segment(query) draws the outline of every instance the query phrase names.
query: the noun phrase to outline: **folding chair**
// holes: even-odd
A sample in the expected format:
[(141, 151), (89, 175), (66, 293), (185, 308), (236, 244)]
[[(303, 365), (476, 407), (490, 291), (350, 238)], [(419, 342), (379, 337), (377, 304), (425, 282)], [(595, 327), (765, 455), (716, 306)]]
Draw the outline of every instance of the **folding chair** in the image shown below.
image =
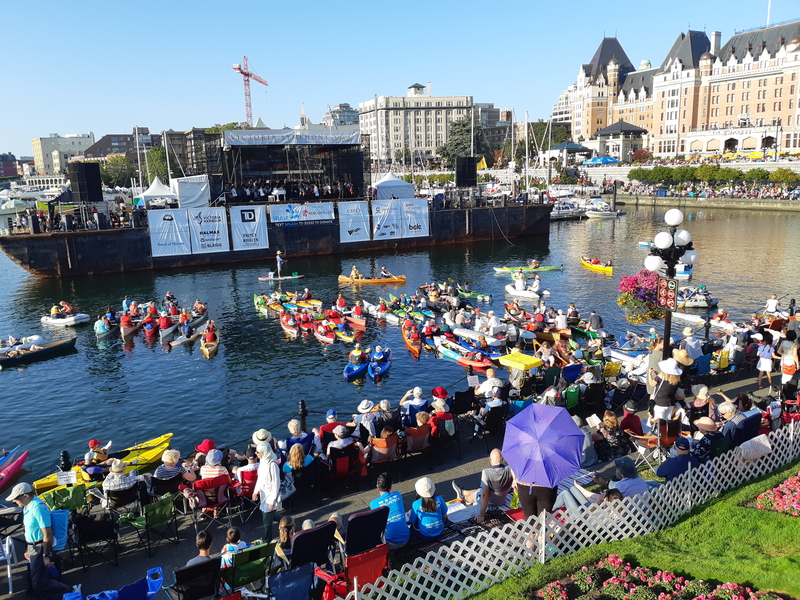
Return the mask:
[(432, 438), (431, 443), (434, 450), (434, 457), (438, 458), (439, 465), (443, 461), (445, 456), (449, 454), (456, 460), (461, 460), (460, 429), (457, 419), (453, 418), (451, 422), (454, 430), (452, 434), (447, 431), (444, 427), (440, 426), (437, 431), (437, 435)]
[(681, 419), (670, 420), (660, 418), (657, 423), (656, 435), (650, 434), (639, 436), (627, 429), (626, 432), (640, 454), (636, 461), (637, 467), (642, 464), (647, 464), (655, 474), (656, 466), (669, 457), (669, 452), (672, 446), (681, 433)]
[(476, 400), (473, 387), (467, 390), (460, 392), (455, 392), (453, 401), (450, 405), (450, 411), (456, 418), (463, 418), (471, 411), (480, 408)]
[(334, 484), (346, 485), (353, 480), (355, 480), (356, 488), (358, 492), (361, 466), (359, 446), (355, 443), (351, 443), (343, 448), (330, 448), (328, 455), (328, 459), (330, 463), (330, 468), (328, 479), (331, 489), (331, 493), (333, 493)]
[(572, 364), (564, 367), (561, 372), (561, 377), (569, 384), (574, 383), (580, 375), (584, 366), (580, 364)]
[[(712, 354), (703, 354), (695, 360), (696, 373), (693, 378), (693, 382), (698, 383), (702, 382), (705, 378), (711, 374), (712, 370), (711, 364)], [(727, 365), (727, 355), (726, 357), (726, 367)]]
[(619, 376), (621, 371), (622, 363), (618, 362), (607, 362), (604, 367), (601, 376), (601, 378), (605, 380), (614, 379)]
[(400, 437), (397, 433), (385, 438), (374, 438), (370, 441), (369, 452), (367, 456), (368, 468), (374, 470), (373, 466), (381, 469), (385, 472), (390, 472), (392, 468), (398, 463), (402, 456), (400, 448)]
[[(87, 570), (93, 564), (101, 560), (118, 567), (119, 541), (119, 527), (112, 512), (103, 511), (98, 513), (78, 512), (72, 516), (72, 528), (73, 534), (70, 538), (70, 542), (77, 546), (83, 570)], [(104, 554), (110, 549), (113, 553), (113, 559)]]
[(285, 571), (269, 576), (267, 582), (270, 596), (275, 600), (308, 600), (310, 596), (314, 580), (314, 566), (311, 562), (302, 566)]
[(331, 597), (339, 597), (344, 598), (354, 590), (357, 582), (358, 587), (369, 584), (373, 584), (388, 571), (389, 565), (388, 555), (389, 549), (387, 544), (383, 543), (375, 548), (354, 556), (347, 555), (344, 559), (344, 573), (337, 575), (331, 574), (319, 568), (315, 569), (315, 575), (327, 583), (325, 593)]
[[(328, 521), (320, 525), (308, 530), (297, 532), (293, 539), (293, 547), (289, 566), (292, 570), (309, 564), (314, 565), (328, 565), (331, 561), (331, 552), (337, 532), (336, 522)], [(269, 583), (270, 589), (273, 590), (273, 584)]]
[(572, 415), (572, 410), (578, 407), (580, 403), (580, 387), (576, 385), (572, 385), (565, 390), (565, 396), (566, 408)]
[(410, 460), (417, 457), (421, 460), (429, 457), (430, 446), (430, 426), (426, 425), (421, 427), (409, 427), (405, 429), (404, 447), (403, 451), (405, 471), (409, 473), (408, 465)]
[(236, 590), (253, 583), (262, 582), (261, 588), (270, 567), (275, 550), (276, 542), (270, 542), (249, 547), (232, 554), (231, 559), (232, 563), (230, 567), (223, 568), (220, 572), (220, 576), (230, 590)]
[(750, 440), (757, 436), (761, 423), (761, 414), (756, 414), (746, 418), (734, 426), (732, 441), (732, 446), (737, 447), (745, 442)]
[(243, 524), (256, 512), (260, 510), (260, 502), (252, 500), (253, 493), (257, 482), (258, 474), (257, 470), (240, 471), (238, 474), (240, 481), (234, 483), (233, 487), (235, 491), (238, 505), (236, 509)]
[[(162, 541), (169, 541), (175, 544), (179, 544), (179, 535), (173, 496), (168, 493), (159, 500), (153, 503), (144, 506), (143, 515), (139, 517), (134, 517), (126, 515), (120, 518), (120, 525), (127, 523), (133, 526), (136, 531), (140, 544), (146, 549), (148, 556), (153, 556), (154, 551)], [(151, 535), (156, 540), (154, 545), (151, 541)]]
[(17, 557), (16, 549), (12, 537), (8, 536), (0, 542), (0, 562), (6, 562), (7, 566), (7, 572), (9, 587), (9, 594), (14, 593), (13, 584), (12, 567), (20, 562)]
[(322, 464), (319, 457), (315, 457), (307, 466), (294, 470), (292, 474), (296, 490), (291, 497), (291, 502), (292, 512), (296, 511), (297, 506), (302, 506), (303, 501), (310, 498), (317, 506), (321, 506), (322, 500)]
[(313, 433), (306, 433), (306, 435), (296, 438), (292, 437), (285, 440), (285, 451), (284, 453), (287, 457), (289, 451), (294, 444), (299, 443), (303, 448), (305, 454), (308, 455), (313, 454), (314, 446), (314, 439), (315, 437)]
[(117, 514), (121, 515), (127, 512), (132, 512), (139, 514), (141, 510), (140, 490), (138, 485), (133, 485), (132, 487), (121, 490), (111, 490), (103, 492), (105, 496), (108, 510)]
[(186, 498), (181, 494), (180, 489), (183, 484), (183, 474), (180, 473), (169, 479), (162, 479), (154, 477), (150, 478), (150, 492), (153, 497), (158, 499), (169, 493), (172, 494), (176, 508), (181, 514), (187, 514), (188, 508), (186, 505)]
[(693, 433), (699, 429), (694, 425), (695, 421), (703, 417), (709, 417), (709, 404), (704, 405), (699, 407), (692, 405), (689, 406), (689, 413), (690, 431)]
[(220, 561), (211, 559), (191, 566), (182, 567), (173, 572), (174, 583), (163, 588), (168, 597), (174, 600), (198, 600), (208, 597), (216, 597), (218, 592), (220, 577)]
[(346, 532), (342, 549), (344, 555), (349, 556), (357, 555), (377, 547), (383, 543), (383, 537), (390, 511), (388, 506), (382, 506), (377, 508), (352, 514), (348, 518)]
[(715, 458), (725, 453), (731, 449), (731, 440), (727, 437), (720, 434), (718, 438), (712, 442), (711, 458)]
[(484, 418), (484, 422), (482, 425), (476, 421), (476, 426), (473, 430), (473, 435), (470, 439), (471, 443), (476, 437), (479, 439), (483, 438), (485, 442), (487, 454), (489, 451), (489, 436), (503, 436), (505, 431), (505, 426), (509, 408), (507, 402), (501, 405), (490, 409)]
[(73, 511), (88, 507), (86, 496), (87, 489), (85, 484), (80, 484), (62, 488), (57, 488), (40, 496), (52, 510), (64, 509)]
[(205, 517), (209, 519), (209, 523), (203, 530), (208, 529), (213, 522), (225, 527), (223, 522), (219, 520), (220, 516), (227, 517), (227, 527), (232, 527), (230, 502), (227, 494), (230, 483), (230, 475), (222, 475), (214, 478), (195, 481), (192, 485), (192, 493), (189, 499), (189, 504), (192, 509), (192, 518), (196, 533), (200, 530), (198, 525), (199, 517)]

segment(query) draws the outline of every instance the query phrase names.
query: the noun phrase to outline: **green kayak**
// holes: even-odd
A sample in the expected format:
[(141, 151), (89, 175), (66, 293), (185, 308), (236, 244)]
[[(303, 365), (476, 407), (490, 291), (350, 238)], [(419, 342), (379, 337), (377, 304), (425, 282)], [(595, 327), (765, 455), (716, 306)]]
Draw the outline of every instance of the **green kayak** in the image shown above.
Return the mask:
[(475, 292), (467, 292), (460, 289), (458, 291), (459, 297), (466, 299), (473, 299), (490, 302), (492, 300), (492, 296), (488, 294), (483, 294)]
[(563, 270), (563, 265), (559, 265), (557, 266), (546, 266), (532, 267), (528, 266), (514, 267), (494, 267), (494, 271), (497, 273), (512, 273), (521, 271), (525, 273)]

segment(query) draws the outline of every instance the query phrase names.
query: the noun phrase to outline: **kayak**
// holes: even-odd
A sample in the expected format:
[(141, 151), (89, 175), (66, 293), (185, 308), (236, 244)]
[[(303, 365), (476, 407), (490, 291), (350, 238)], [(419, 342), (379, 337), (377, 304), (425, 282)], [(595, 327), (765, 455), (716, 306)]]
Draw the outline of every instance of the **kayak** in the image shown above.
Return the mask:
[(196, 341), (204, 332), (207, 327), (207, 324), (204, 324), (197, 328), (192, 335), (188, 337), (183, 335), (168, 343), (172, 347), (176, 347), (180, 345)]
[(338, 330), (334, 332), (336, 337), (346, 343), (351, 343), (355, 341), (355, 333), (348, 331), (338, 331)]
[[(120, 458), (126, 463), (125, 472), (127, 474), (134, 470), (141, 472), (147, 469), (147, 467), (159, 462), (164, 451), (169, 448), (170, 440), (174, 434), (168, 433), (156, 438), (134, 445), (123, 450), (125, 454)], [(41, 494), (58, 486), (56, 472), (37, 480), (32, 484), (37, 494)], [(82, 480), (81, 465), (76, 465), (71, 468), (77, 473), (79, 482)]]
[(348, 363), (343, 370), (343, 376), (345, 381), (350, 381), (364, 376), (367, 372), (369, 364), (368, 353), (365, 362), (358, 364)]
[[(570, 326), (570, 331), (576, 336), (588, 339), (595, 339), (598, 337), (596, 332), (590, 331), (589, 332), (587, 324), (583, 323), (578, 325)], [(614, 335), (609, 333), (606, 339), (609, 342), (615, 339)]]
[(37, 349), (18, 350), (13, 352), (9, 352), (4, 355), (0, 356), (0, 369), (21, 364), (50, 358), (74, 349), (77, 337), (72, 337), (67, 339), (37, 345)]
[(512, 273), (521, 271), (524, 273), (528, 273), (552, 271), (558, 271), (563, 270), (563, 265), (558, 265), (556, 266), (546, 266), (532, 267), (528, 266), (518, 267), (494, 267), (495, 273)]
[(485, 349), (482, 349), (473, 344), (473, 340), (469, 338), (459, 337), (459, 342), (461, 346), (472, 352), (476, 352), (488, 358), (498, 358), (502, 355), (500, 351), (495, 348), (490, 346)]
[(294, 338), (298, 337), (300, 330), (299, 326), (292, 327), (287, 323), (280, 319), (280, 325), (284, 332)]
[(490, 302), (492, 299), (492, 294), (483, 294), (476, 292), (469, 291), (465, 291), (460, 288), (458, 290), (458, 294), (460, 298), (469, 299), (473, 299)]
[(422, 343), (421, 339), (414, 339), (409, 338), (410, 328), (402, 327), (402, 335), (407, 347), (412, 354), (413, 355), (418, 358), (420, 356), (422, 347)]
[(581, 264), (586, 268), (595, 271), (603, 273), (609, 275), (613, 275), (613, 266), (605, 266), (601, 264), (594, 264), (581, 258)]
[(338, 277), (338, 283), (361, 284), (406, 284), (406, 275), (395, 276), (388, 278), (371, 278), (353, 279), (348, 276), (340, 275)]
[(0, 490), (4, 488), (17, 472), (21, 469), (29, 455), (29, 451), (26, 451), (0, 471)]
[(5, 453), (4, 455), (0, 456), (0, 467), (9, 459), (14, 456), (16, 452), (20, 447), (20, 445), (18, 445), (10, 451)]
[(452, 331), (453, 335), (477, 341), (482, 334), (486, 342), (489, 346), (498, 347), (503, 345), (506, 343), (505, 339), (498, 338), (490, 335), (483, 334), (480, 332), (470, 329), (455, 326)]
[(53, 317), (49, 315), (41, 317), (41, 322), (48, 325), (59, 326), (74, 326), (89, 322), (91, 319), (89, 315), (84, 313), (78, 313), (76, 314), (61, 318)]
[(279, 281), (300, 279), (305, 277), (305, 275), (293, 273), (292, 275), (276, 277), (271, 271), (268, 275), (262, 276), (257, 279), (260, 281)]
[(143, 327), (143, 320), (140, 319), (139, 321), (130, 327), (126, 326), (120, 326), (120, 333), (123, 338), (129, 337), (138, 331)]
[(384, 345), (383, 349), (386, 354), (386, 360), (381, 362), (372, 361), (368, 363), (368, 376), (374, 380), (372, 381), (377, 381), (390, 370), (392, 362), (392, 352), (390, 347)]
[(322, 335), (315, 327), (314, 332), (314, 336), (321, 342), (325, 344), (331, 344), (335, 342), (336, 336), (333, 331), (329, 331)]
[(96, 333), (96, 338), (98, 342), (104, 340), (109, 339), (113, 336), (118, 333), (119, 329), (119, 324), (115, 324), (110, 327), (104, 332), (100, 333)]
[(26, 350), (35, 344), (39, 344), (43, 338), (39, 334), (18, 339), (14, 345), (0, 347), (0, 358), (10, 351)]
[(370, 314), (377, 318), (386, 320), (388, 322), (396, 325), (400, 324), (401, 320), (400, 317), (390, 312), (380, 312), (379, 306), (370, 303), (366, 301), (362, 301), (365, 310)]
[(538, 293), (528, 290), (519, 290), (512, 284), (507, 284), (505, 288), (506, 293), (512, 296), (537, 300), (541, 297)]
[(201, 343), (201, 350), (205, 358), (210, 359), (214, 357), (218, 350), (219, 346), (220, 336), (218, 330), (216, 333), (216, 341), (208, 343), (203, 339)]

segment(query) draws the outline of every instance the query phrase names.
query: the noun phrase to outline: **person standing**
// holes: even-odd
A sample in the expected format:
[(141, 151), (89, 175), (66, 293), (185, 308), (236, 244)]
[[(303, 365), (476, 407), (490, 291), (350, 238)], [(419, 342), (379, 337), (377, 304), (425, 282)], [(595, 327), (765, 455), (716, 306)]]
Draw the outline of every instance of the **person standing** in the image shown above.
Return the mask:
[(6, 500), (15, 504), (23, 509), (23, 515), (24, 533), (27, 546), (25, 557), (28, 561), (32, 590), (37, 597), (48, 598), (61, 598), (64, 593), (71, 592), (73, 588), (52, 578), (50, 568), (53, 564), (53, 546), (55, 539), (53, 534), (51, 512), (45, 503), (35, 495), (30, 483), (25, 482), (16, 484)]
[(282, 256), (282, 252), (280, 250), (276, 252), (277, 274), (278, 279), (280, 279), (281, 275), (282, 268), (285, 261)]
[(259, 466), (257, 472), (257, 481), (252, 498), (254, 502), (260, 500), (260, 509), (262, 513), (262, 521), (265, 531), (264, 539), (273, 539), (272, 530), (275, 511), (280, 509), (280, 474), (275, 455), (268, 443), (261, 442), (256, 449), (256, 453), (259, 459)]

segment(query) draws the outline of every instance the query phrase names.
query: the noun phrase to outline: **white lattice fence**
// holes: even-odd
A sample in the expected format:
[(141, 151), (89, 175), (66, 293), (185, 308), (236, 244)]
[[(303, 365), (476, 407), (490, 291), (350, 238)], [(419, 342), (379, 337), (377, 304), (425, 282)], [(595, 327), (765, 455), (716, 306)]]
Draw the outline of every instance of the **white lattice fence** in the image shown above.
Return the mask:
[[(793, 423), (768, 436), (773, 450), (770, 454), (754, 462), (744, 462), (735, 449), (645, 494), (616, 503), (584, 507), (558, 515), (546, 514), (483, 532), (447, 547), (442, 546), (374, 583), (358, 590), (358, 597), (380, 600), (444, 600), (464, 598), (488, 588), (496, 583), (555, 557), (576, 552), (585, 547), (645, 535), (672, 525), (684, 514), (714, 497), (751, 479), (773, 472), (798, 457), (800, 452), (797, 436), (800, 431), (800, 423)], [(356, 600), (356, 593), (351, 593), (347, 600)]]

